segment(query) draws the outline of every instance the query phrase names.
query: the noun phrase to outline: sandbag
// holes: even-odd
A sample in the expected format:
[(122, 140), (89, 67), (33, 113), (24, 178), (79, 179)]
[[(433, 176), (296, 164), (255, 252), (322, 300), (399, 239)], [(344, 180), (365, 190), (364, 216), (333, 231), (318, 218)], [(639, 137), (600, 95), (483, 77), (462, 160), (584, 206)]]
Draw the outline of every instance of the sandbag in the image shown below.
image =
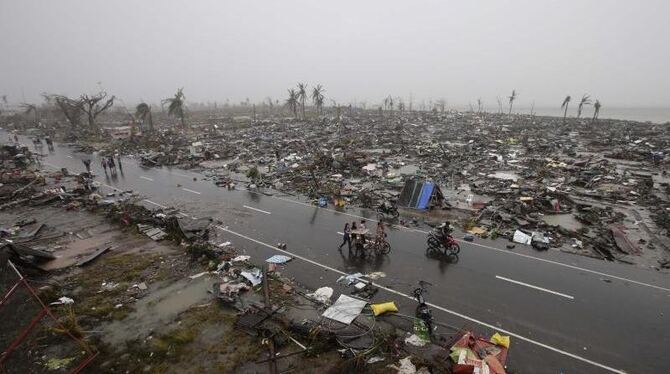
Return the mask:
[(372, 310), (374, 315), (377, 316), (389, 312), (398, 312), (398, 308), (396, 306), (394, 302), (388, 302), (384, 303), (372, 304), (371, 307)]

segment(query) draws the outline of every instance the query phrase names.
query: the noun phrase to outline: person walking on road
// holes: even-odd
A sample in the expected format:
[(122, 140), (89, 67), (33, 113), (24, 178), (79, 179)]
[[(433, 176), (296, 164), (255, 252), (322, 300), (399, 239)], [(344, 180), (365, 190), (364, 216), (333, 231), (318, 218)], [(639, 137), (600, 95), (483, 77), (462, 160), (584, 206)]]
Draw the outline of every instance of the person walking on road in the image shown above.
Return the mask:
[(348, 245), (348, 249), (351, 250), (351, 231), (349, 227), (349, 223), (345, 223), (345, 225), (343, 231), (343, 241), (338, 248), (338, 250), (341, 250), (344, 245), (347, 244)]
[(116, 166), (114, 161), (114, 157), (112, 156), (108, 158), (108, 164), (110, 168), (110, 172), (114, 174), (116, 174)]
[(82, 161), (85, 166), (87, 171), (89, 174), (91, 170), (90, 166), (91, 164), (91, 160), (90, 159), (86, 159), (82, 160)]
[(117, 161), (118, 166), (121, 171), (122, 169), (121, 158), (120, 154), (117, 153), (116, 155)]
[(106, 158), (103, 157), (101, 161), (101, 166), (103, 167), (105, 174), (106, 176), (107, 174), (107, 168), (108, 166)]

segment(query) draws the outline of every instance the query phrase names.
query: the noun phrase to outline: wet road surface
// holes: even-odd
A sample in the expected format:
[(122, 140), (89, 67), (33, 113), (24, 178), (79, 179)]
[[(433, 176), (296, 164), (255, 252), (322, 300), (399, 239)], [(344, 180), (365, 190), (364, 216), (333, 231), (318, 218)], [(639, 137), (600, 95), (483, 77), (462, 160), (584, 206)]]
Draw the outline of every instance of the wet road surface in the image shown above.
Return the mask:
[[(333, 286), (335, 279), (344, 273), (382, 271), (388, 275), (375, 281), (383, 290), (375, 297), (376, 301), (395, 300), (406, 314), (412, 314), (415, 304), (409, 298), (419, 279), (432, 283), (428, 297), (436, 320), (455, 326), (468, 327), (488, 336), (496, 330), (513, 336), (509, 363), (520, 372), (548, 373), (625, 372), (631, 373), (664, 372), (670, 360), (664, 352), (670, 341), (670, 276), (650, 270), (552, 251), (540, 253), (521, 245), (511, 250), (504, 249), (507, 241), (477, 240), (473, 243), (461, 242), (461, 252), (457, 264), (425, 257), (426, 228), (387, 228), (392, 251), (389, 255), (362, 260), (337, 249), (344, 223), (367, 217), (369, 228), (374, 228), (376, 213), (350, 208), (343, 212), (315, 207), (291, 197), (272, 196), (246, 191), (219, 188), (198, 173), (168, 168), (143, 168), (134, 160), (124, 158), (116, 177), (106, 177), (96, 156), (72, 152), (68, 147), (56, 145), (56, 149), (43, 158), (43, 166), (53, 168), (65, 167), (74, 172), (85, 170), (81, 159), (91, 159), (93, 170), (105, 189), (134, 190), (141, 194), (149, 208), (174, 206), (186, 215), (197, 217), (210, 216), (224, 222), (218, 228), (239, 248), (244, 249), (257, 263), (280, 251), (274, 245), (279, 242), (287, 243), (288, 254), (298, 257), (283, 271), (309, 287)], [(7, 136), (3, 132), (0, 139), (6, 142)]]

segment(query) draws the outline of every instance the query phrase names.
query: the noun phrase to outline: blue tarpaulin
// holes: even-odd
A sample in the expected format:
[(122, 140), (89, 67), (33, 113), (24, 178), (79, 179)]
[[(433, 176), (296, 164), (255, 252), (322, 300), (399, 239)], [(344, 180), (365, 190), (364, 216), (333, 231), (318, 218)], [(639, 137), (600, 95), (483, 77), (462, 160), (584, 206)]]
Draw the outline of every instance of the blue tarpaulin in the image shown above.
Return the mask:
[(423, 185), (421, 192), (421, 193), (417, 206), (418, 209), (427, 209), (429, 203), (433, 192), (434, 186), (435, 185), (431, 182), (426, 181)]

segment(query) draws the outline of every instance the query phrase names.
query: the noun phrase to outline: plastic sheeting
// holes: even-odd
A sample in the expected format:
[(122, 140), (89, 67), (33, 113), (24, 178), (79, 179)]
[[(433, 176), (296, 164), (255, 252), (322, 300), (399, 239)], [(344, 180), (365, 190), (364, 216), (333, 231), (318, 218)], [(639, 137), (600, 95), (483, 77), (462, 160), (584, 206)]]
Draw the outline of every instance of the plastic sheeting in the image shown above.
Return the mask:
[(367, 303), (366, 301), (361, 300), (342, 294), (332, 306), (325, 310), (322, 316), (348, 325), (360, 314)]
[(433, 194), (434, 184), (431, 182), (426, 181), (423, 185), (421, 192), (421, 193), (417, 206), (418, 209), (427, 209), (432, 195)]

